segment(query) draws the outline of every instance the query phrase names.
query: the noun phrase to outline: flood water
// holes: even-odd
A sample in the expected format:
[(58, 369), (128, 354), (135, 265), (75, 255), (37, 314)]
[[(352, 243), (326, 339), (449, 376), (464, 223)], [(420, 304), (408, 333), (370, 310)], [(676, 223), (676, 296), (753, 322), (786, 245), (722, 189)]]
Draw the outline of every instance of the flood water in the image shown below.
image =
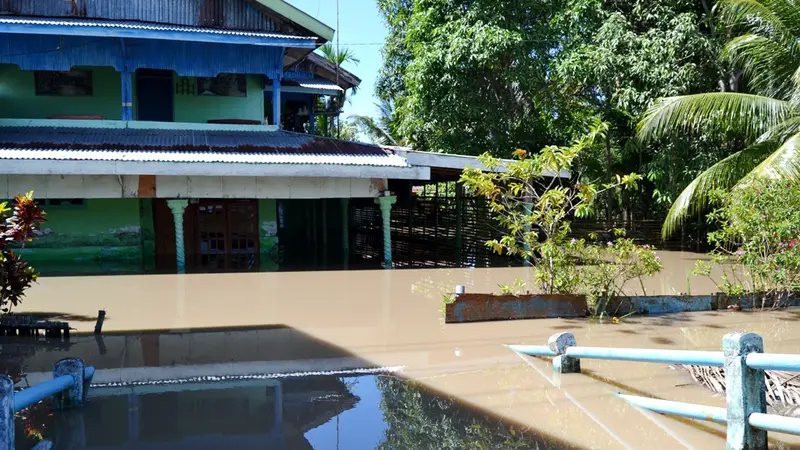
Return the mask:
[[(441, 316), (442, 297), (461, 283), (470, 292), (498, 292), (498, 286), (528, 276), (524, 269), (426, 270), (42, 278), (19, 310), (65, 320), (84, 334), (74, 334), (67, 346), (3, 342), (2, 354), (31, 385), (47, 378), (54, 362), (67, 355), (80, 357), (98, 368), (94, 382), (102, 385), (83, 411), (63, 416), (83, 420), (87, 444), (107, 448), (133, 444), (129, 416), (130, 402), (138, 402), (138, 438), (146, 448), (173, 448), (213, 441), (202, 432), (225, 439), (252, 435), (260, 448), (277, 448), (264, 443), (275, 426), (275, 384), (306, 377), (289, 407), (289, 385), (282, 389), (284, 448), (399, 448), (568, 448), (587, 449), (724, 448), (724, 427), (713, 424), (678, 420), (633, 409), (613, 394), (623, 392), (670, 400), (724, 407), (724, 399), (695, 384), (683, 370), (668, 365), (602, 361), (583, 361), (584, 374), (554, 377), (549, 360), (519, 357), (502, 344), (545, 344), (550, 335), (566, 330), (575, 334), (579, 344), (592, 346), (720, 350), (723, 335), (734, 330), (761, 333), (768, 352), (797, 353), (800, 341), (800, 310), (743, 313), (723, 311), (629, 318), (617, 324), (579, 319), (558, 319), (445, 325)], [(712, 282), (687, 276), (697, 255), (660, 253), (667, 269), (657, 278), (644, 282), (648, 294), (709, 293), (715, 290)], [(174, 379), (198, 389), (168, 393), (139, 391), (104, 396), (103, 392), (136, 380), (155, 384)], [(100, 309), (107, 311), (102, 339), (90, 335)], [(771, 440), (788, 448), (800, 444), (800, 439), (771, 433)], [(209, 377), (223, 377), (218, 389), (205, 389)], [(318, 410), (317, 423), (295, 411)], [(358, 375), (359, 368), (394, 375)], [(471, 445), (480, 435), (488, 439), (484, 447)], [(403, 398), (385, 413), (397, 392)], [(242, 441), (231, 448), (256, 446)], [(248, 379), (255, 386), (235, 387)], [(105, 432), (91, 431), (99, 422)], [(227, 422), (226, 416), (247, 417)]]

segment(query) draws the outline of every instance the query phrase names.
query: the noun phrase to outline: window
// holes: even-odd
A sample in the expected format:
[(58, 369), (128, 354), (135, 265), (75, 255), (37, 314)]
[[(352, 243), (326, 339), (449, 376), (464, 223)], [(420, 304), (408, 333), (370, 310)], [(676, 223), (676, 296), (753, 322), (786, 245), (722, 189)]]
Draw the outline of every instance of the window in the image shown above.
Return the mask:
[(92, 71), (83, 70), (72, 70), (70, 71), (36, 71), (34, 75), (35, 79), (35, 92), (37, 96), (66, 96), (70, 97), (79, 96), (89, 96), (93, 95)]
[(221, 74), (214, 78), (201, 77), (197, 77), (197, 93), (201, 96), (222, 96), (247, 97), (246, 86), (246, 77), (242, 74)]

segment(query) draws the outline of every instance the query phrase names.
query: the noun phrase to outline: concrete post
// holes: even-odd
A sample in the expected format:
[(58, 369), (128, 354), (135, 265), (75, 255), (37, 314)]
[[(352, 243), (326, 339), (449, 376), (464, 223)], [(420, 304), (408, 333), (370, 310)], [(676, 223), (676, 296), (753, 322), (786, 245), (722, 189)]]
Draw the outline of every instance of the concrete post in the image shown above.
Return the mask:
[(73, 383), (71, 387), (54, 395), (53, 400), (53, 406), (55, 410), (67, 410), (80, 408), (84, 403), (86, 399), (87, 390), (84, 389), (84, 375), (85, 365), (83, 360), (74, 357), (62, 359), (55, 363), (53, 371), (53, 379), (67, 375), (73, 377)]
[(727, 410), (727, 450), (767, 450), (767, 431), (753, 429), (748, 422), (749, 416), (753, 413), (766, 413), (766, 402), (765, 379), (764, 371), (748, 368), (745, 361), (748, 353), (763, 353), (763, 341), (761, 336), (753, 333), (736, 333), (726, 334), (723, 339), (723, 352), (725, 359), (725, 371)]
[(549, 348), (559, 355), (553, 358), (553, 368), (554, 372), (563, 374), (574, 373), (580, 373), (580, 361), (578, 358), (570, 357), (565, 354), (568, 347), (576, 346), (576, 340), (573, 334), (569, 333), (561, 333), (553, 335), (549, 338), (548, 343)]
[(342, 224), (343, 254), (343, 258), (344, 268), (349, 269), (350, 244), (349, 227), (349, 198), (341, 198), (342, 210)]
[(12, 379), (5, 375), (0, 375), (0, 450), (13, 450), (15, 442), (14, 403), (14, 384)]
[(273, 124), (278, 126), (279, 130), (281, 127), (281, 81), (279, 78), (272, 79), (273, 90), (272, 88), (273, 115)]
[(396, 203), (397, 197), (395, 196), (388, 195), (375, 198), (375, 203), (379, 205), (381, 211), (383, 227), (384, 249), (384, 265), (386, 270), (390, 270), (392, 267), (392, 253), (391, 230), (391, 206)]
[(184, 213), (189, 201), (185, 199), (173, 199), (167, 201), (168, 206), (173, 214), (176, 240), (176, 259), (177, 273), (182, 274), (186, 272), (184, 240)]

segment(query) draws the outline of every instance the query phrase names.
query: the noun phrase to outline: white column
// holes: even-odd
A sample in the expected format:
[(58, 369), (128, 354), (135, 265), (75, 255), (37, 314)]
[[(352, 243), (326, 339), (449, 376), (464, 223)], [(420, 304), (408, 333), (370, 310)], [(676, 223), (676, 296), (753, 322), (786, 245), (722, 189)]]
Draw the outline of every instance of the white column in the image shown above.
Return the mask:
[(380, 206), (383, 225), (384, 249), (384, 263), (385, 269), (390, 270), (392, 267), (392, 253), (391, 230), (391, 206), (396, 203), (397, 197), (389, 195), (384, 195), (375, 199), (375, 203)]
[(184, 222), (183, 220), (185, 209), (188, 204), (188, 200), (184, 199), (173, 199), (167, 201), (169, 207), (172, 212), (175, 226), (176, 246), (176, 252), (177, 272), (181, 274), (185, 272), (186, 269), (185, 264), (184, 229)]

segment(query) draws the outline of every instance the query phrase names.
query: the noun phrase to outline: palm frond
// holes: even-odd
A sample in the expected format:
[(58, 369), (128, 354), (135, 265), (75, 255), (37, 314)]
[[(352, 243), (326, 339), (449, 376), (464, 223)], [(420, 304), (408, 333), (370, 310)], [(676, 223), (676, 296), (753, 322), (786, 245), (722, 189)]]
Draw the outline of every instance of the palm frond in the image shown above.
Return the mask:
[(794, 109), (787, 101), (758, 95), (728, 92), (716, 92), (666, 98), (660, 100), (646, 111), (637, 128), (637, 138), (643, 142), (677, 134), (696, 134), (701, 132), (736, 133), (742, 135), (751, 141), (772, 127), (782, 122), (793, 115)]
[(752, 34), (747, 34), (731, 40), (723, 49), (720, 55), (722, 59), (741, 69), (751, 91), (756, 92), (764, 96), (776, 98), (790, 98), (795, 86), (793, 79), (795, 72), (800, 66), (800, 48), (796, 42), (792, 42), (788, 46), (764, 36)]
[[(773, 37), (785, 42), (793, 39), (793, 34), (787, 23), (777, 14), (777, 10), (767, 5), (768, 1), (750, 0), (719, 0), (715, 7), (716, 15), (722, 22), (732, 26), (743, 26), (752, 33)], [(772, 3), (781, 3), (781, 0), (773, 0)]]
[(349, 118), (358, 129), (360, 131), (367, 135), (373, 143), (380, 145), (390, 145), (394, 146), (398, 145), (396, 140), (392, 137), (390, 132), (379, 125), (373, 118), (366, 116), (354, 115)]
[(687, 186), (673, 203), (665, 219), (662, 229), (662, 237), (665, 239), (675, 232), (689, 216), (708, 206), (710, 193), (717, 189), (728, 189), (734, 186), (745, 177), (776, 148), (777, 144), (773, 142), (758, 142), (721, 160), (704, 171)]
[(778, 179), (785, 180), (796, 180), (800, 179), (800, 133), (796, 133), (785, 141), (779, 148), (765, 159), (746, 176), (741, 180), (737, 186), (741, 186), (756, 178)]

